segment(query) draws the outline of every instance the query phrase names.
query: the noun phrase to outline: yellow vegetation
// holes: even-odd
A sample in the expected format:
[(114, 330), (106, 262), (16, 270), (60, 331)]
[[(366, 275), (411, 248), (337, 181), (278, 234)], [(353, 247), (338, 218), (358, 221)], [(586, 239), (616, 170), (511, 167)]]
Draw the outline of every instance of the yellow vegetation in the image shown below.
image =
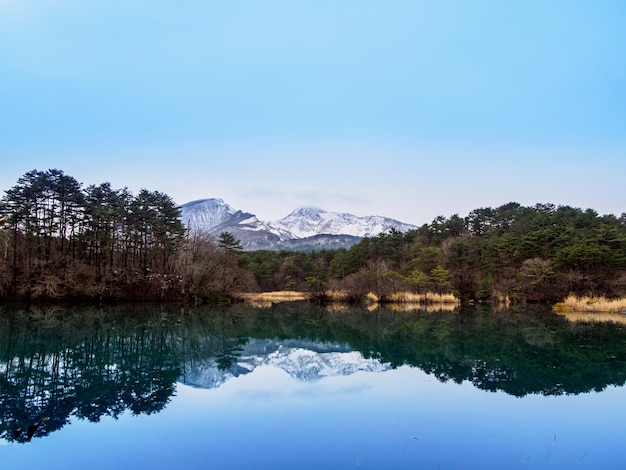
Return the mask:
[(452, 294), (439, 294), (430, 292), (423, 294), (417, 294), (409, 292), (398, 292), (400, 293), (395, 293), (389, 296), (388, 300), (393, 303), (410, 304), (452, 304), (456, 306), (461, 302)]
[(333, 302), (345, 302), (349, 301), (349, 293), (346, 291), (340, 290), (338, 291), (330, 290), (325, 292), (325, 294), (330, 301)]
[(443, 312), (453, 312), (457, 307), (458, 309), (459, 304), (451, 303), (426, 304), (420, 303), (392, 303), (386, 305), (386, 308), (396, 312), (426, 311), (430, 313)]
[(581, 313), (598, 312), (610, 312), (619, 313), (626, 312), (626, 298), (615, 299), (611, 300), (604, 297), (577, 297), (573, 295), (570, 295), (562, 302), (555, 304), (554, 309), (558, 312), (577, 312)]
[(294, 291), (275, 291), (273, 292), (251, 293), (241, 293), (236, 295), (235, 298), (242, 300), (255, 307), (269, 307), (274, 303), (309, 300), (309, 296), (307, 293)]
[(626, 325), (626, 316), (620, 313), (592, 312), (573, 312), (559, 311), (558, 314), (565, 317), (568, 320), (572, 322), (591, 323), (596, 322), (600, 323), (609, 322), (624, 324)]
[[(387, 306), (397, 311), (423, 310), (432, 311), (452, 311), (461, 303), (453, 294), (442, 294), (432, 293), (416, 294), (409, 292), (394, 293), (385, 299)], [(254, 307), (264, 308), (269, 307), (274, 303), (311, 300), (311, 295), (305, 292), (289, 291), (273, 291), (275, 292), (251, 293), (238, 293), (235, 298), (243, 301)], [(334, 290), (325, 292), (327, 300), (331, 302), (331, 311), (343, 311), (341, 305), (349, 302), (350, 298), (348, 291)], [(381, 298), (370, 291), (364, 299), (370, 308), (377, 308)]]

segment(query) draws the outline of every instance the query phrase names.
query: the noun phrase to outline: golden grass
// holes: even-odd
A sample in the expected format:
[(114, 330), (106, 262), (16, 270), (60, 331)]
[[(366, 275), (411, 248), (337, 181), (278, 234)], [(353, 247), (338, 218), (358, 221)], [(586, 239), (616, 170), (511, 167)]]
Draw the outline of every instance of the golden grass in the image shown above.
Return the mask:
[(235, 297), (255, 307), (269, 307), (274, 303), (309, 300), (310, 297), (308, 293), (293, 291), (272, 291), (274, 292), (251, 293), (240, 293)]
[(350, 300), (348, 291), (338, 290), (330, 290), (325, 292), (325, 293), (327, 297), (330, 302), (335, 302), (339, 303), (342, 302), (347, 302)]
[(571, 322), (590, 323), (596, 322), (601, 323), (610, 322), (615, 323), (626, 324), (626, 317), (622, 314), (618, 313), (596, 312), (573, 312), (561, 311), (556, 313), (564, 317)]
[(445, 312), (452, 312), (459, 307), (459, 304), (449, 303), (430, 304), (416, 303), (391, 303), (384, 306), (388, 309), (397, 312), (402, 312), (425, 311), (430, 313)]
[[(385, 299), (385, 304), (398, 311), (420, 310), (437, 311), (451, 311), (461, 303), (453, 294), (440, 294), (434, 293), (416, 294), (409, 292), (394, 293)], [(240, 293), (235, 296), (236, 299), (241, 300), (254, 307), (263, 308), (271, 307), (272, 304), (283, 302), (302, 301), (311, 300), (311, 295), (305, 292), (291, 291), (272, 291), (274, 292), (251, 293)], [(330, 290), (325, 293), (328, 301), (333, 305), (332, 310), (339, 311), (340, 305), (348, 303), (351, 299), (347, 291), (337, 290)], [(378, 308), (381, 298), (374, 293), (369, 292), (364, 299), (369, 308)]]
[(626, 298), (615, 299), (611, 300), (604, 297), (577, 297), (573, 295), (570, 295), (562, 302), (557, 303), (553, 308), (558, 312), (576, 312), (580, 313), (601, 312), (609, 313), (610, 312), (617, 313), (626, 312)]
[(461, 303), (453, 294), (439, 294), (430, 292), (423, 294), (417, 294), (409, 292), (399, 292), (393, 294), (388, 297), (388, 301), (392, 303), (407, 304), (451, 304), (455, 306)]

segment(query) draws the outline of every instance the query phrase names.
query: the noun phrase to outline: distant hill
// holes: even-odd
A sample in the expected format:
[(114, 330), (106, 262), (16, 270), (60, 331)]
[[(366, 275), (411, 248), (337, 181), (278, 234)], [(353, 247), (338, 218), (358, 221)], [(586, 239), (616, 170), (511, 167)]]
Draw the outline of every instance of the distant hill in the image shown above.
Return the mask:
[(255, 250), (259, 249), (276, 250), (308, 251), (322, 249), (348, 248), (365, 237), (371, 237), (392, 229), (404, 232), (418, 227), (389, 218), (377, 216), (359, 217), (351, 214), (330, 212), (315, 208), (299, 208), (282, 219), (269, 222), (259, 220), (254, 214), (236, 210), (219, 198), (194, 200), (181, 206), (181, 218), (184, 225), (191, 231), (200, 231), (215, 235), (225, 231), (231, 233), (240, 240), (246, 250)]

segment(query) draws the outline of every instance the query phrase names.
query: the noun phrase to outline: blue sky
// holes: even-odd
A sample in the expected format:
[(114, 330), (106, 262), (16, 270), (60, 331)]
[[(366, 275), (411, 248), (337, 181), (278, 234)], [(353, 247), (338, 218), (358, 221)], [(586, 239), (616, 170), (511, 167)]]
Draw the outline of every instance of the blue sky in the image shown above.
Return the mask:
[(626, 211), (626, 3), (620, 0), (579, 1), (331, 0), (127, 1), (87, 2), (80, 0), (0, 0), (0, 190), (5, 191), (30, 169), (59, 168), (86, 184), (110, 181), (114, 186), (165, 191), (178, 203), (213, 196), (267, 220), (281, 218), (295, 208), (312, 205), (328, 210), (365, 215), (385, 215), (416, 224), (428, 223), (437, 215), (467, 214), (472, 209), (515, 201), (528, 205), (551, 202), (618, 214)]

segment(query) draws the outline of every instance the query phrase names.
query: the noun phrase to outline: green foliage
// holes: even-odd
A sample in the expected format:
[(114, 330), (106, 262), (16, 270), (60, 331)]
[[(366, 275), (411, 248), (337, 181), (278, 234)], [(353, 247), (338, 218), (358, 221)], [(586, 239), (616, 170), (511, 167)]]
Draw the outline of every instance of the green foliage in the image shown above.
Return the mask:
[(415, 268), (408, 275), (401, 278), (404, 282), (408, 284), (418, 293), (423, 293), (429, 290), (431, 283), (431, 277), (419, 268)]
[(181, 291), (205, 298), (213, 292), (225, 297), (240, 289), (283, 290), (308, 290), (320, 295), (328, 289), (345, 290), (350, 298), (359, 299), (370, 291), (383, 298), (399, 290), (452, 292), (463, 300), (507, 298), (517, 301), (551, 302), (570, 294), (616, 296), (626, 296), (626, 214), (600, 216), (596, 211), (546, 204), (525, 207), (513, 202), (494, 208), (477, 208), (463, 218), (456, 214), (448, 218), (440, 216), (416, 230), (404, 233), (394, 230), (360, 241), (349, 249), (315, 251), (307, 253), (262, 251), (244, 252), (241, 242), (228, 232), (221, 233), (216, 242), (185, 236), (177, 205), (166, 194), (143, 189), (135, 197), (126, 189), (115, 190), (107, 183), (82, 188), (80, 182), (58, 170), (26, 172), (0, 201), (0, 217), (5, 217), (1, 250), (5, 263), (0, 270), (0, 293), (18, 298), (49, 298), (74, 296), (92, 298), (115, 297), (143, 291), (146, 297), (164, 298), (166, 292), (173, 292), (176, 277)]
[(240, 240), (238, 240), (235, 236), (228, 232), (221, 232), (218, 237), (218, 247), (227, 253), (235, 255), (240, 255), (243, 251), (243, 247)]
[(279, 279), (277, 279), (277, 274), (281, 266), (285, 252), (279, 252), (263, 250), (244, 252), (242, 255), (243, 262), (251, 272), (262, 291), (270, 291), (281, 290), (279, 283)]
[(419, 293), (431, 290), (441, 293), (453, 292), (463, 300), (479, 299), (484, 300), (507, 298), (516, 301), (552, 302), (571, 293), (605, 295), (610, 297), (626, 295), (626, 216), (600, 216), (594, 211), (543, 203), (529, 208), (513, 202), (496, 208), (479, 208), (462, 218), (456, 214), (449, 218), (438, 217), (416, 230), (405, 233), (395, 231), (364, 239), (350, 248), (327, 253), (322, 263), (314, 264), (315, 254), (301, 255), (273, 252), (248, 254), (254, 275), (262, 288), (282, 289), (282, 280), (288, 279), (291, 287), (310, 289), (310, 278), (321, 279), (331, 288), (347, 290), (350, 298), (358, 299), (370, 291), (383, 296), (400, 289), (408, 289)]
[(451, 275), (449, 270), (444, 268), (439, 264), (430, 271), (430, 277), (435, 287), (436, 292), (441, 294), (449, 291)]
[[(73, 178), (55, 169), (46, 171), (30, 171), (20, 178), (15, 186), (7, 191), (0, 201), (0, 213), (8, 218), (6, 227), (11, 233), (11, 240), (6, 240), (4, 257), (11, 260), (11, 286), (5, 289), (10, 296), (20, 298), (52, 298), (75, 297), (99, 298), (119, 295), (133, 284), (135, 290), (142, 282), (144, 287), (157, 288), (150, 296), (157, 295), (169, 281), (164, 276), (172, 272), (172, 260), (184, 235), (178, 208), (170, 197), (157, 191), (142, 190), (135, 197), (127, 189), (112, 190), (109, 183), (89, 186), (85, 189)], [(134, 273), (131, 278), (129, 272), (139, 270), (145, 275), (141, 279)]]
[(481, 208), (473, 211), (464, 219), (455, 214), (451, 218), (439, 217), (408, 234), (390, 233), (361, 241), (349, 250), (338, 253), (330, 266), (329, 277), (337, 280), (340, 287), (354, 288), (356, 279), (374, 286), (378, 281), (368, 278), (377, 274), (371, 267), (385, 262), (389, 270), (388, 278), (396, 279), (398, 288), (408, 288), (419, 292), (425, 289), (434, 289), (441, 293), (451, 291), (464, 300), (508, 297), (513, 300), (554, 301), (571, 293), (586, 294), (590, 292), (611, 297), (626, 295), (626, 214), (618, 218), (612, 215), (600, 216), (594, 211), (542, 203), (529, 208), (513, 202), (496, 208)]

